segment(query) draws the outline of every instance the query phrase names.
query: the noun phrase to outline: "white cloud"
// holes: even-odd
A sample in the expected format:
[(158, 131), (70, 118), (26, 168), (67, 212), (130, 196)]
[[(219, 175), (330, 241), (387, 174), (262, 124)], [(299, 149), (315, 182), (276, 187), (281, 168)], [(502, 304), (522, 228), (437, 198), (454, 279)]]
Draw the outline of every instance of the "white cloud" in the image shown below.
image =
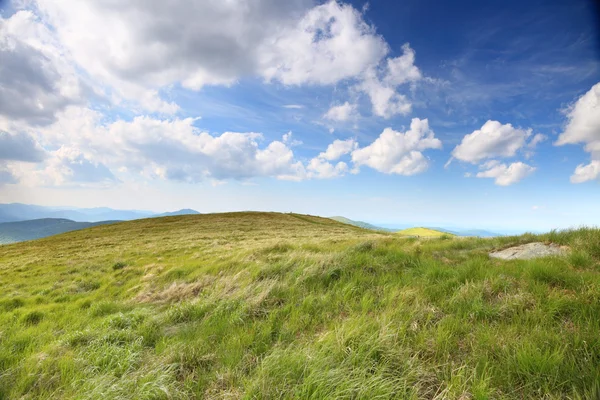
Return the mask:
[(10, 168), (6, 165), (4, 163), (0, 162), (0, 187), (7, 184), (15, 184), (19, 182), (17, 177), (14, 174)]
[[(226, 132), (220, 135), (214, 135), (201, 131), (193, 125), (195, 118), (163, 120), (146, 116), (135, 117), (132, 121), (117, 120), (111, 123), (104, 123), (101, 114), (91, 110), (73, 107), (60, 114), (56, 123), (37, 131), (40, 139), (45, 139), (45, 146), (58, 146), (62, 143), (70, 143), (69, 152), (65, 149), (59, 154), (60, 166), (54, 165), (51, 171), (64, 171), (65, 160), (72, 161), (68, 167), (73, 170), (72, 162), (84, 165), (83, 159), (71, 155), (71, 149), (79, 149), (84, 158), (95, 165), (102, 165), (111, 171), (126, 171), (133, 174), (140, 174), (148, 179), (157, 178), (188, 182), (208, 180), (244, 179), (256, 177), (273, 177), (281, 179), (301, 179), (305, 174), (303, 164), (296, 160), (289, 146), (297, 144), (290, 133), (283, 135), (288, 144), (281, 141), (273, 141), (261, 147), (263, 136), (259, 133)], [(55, 176), (70, 175), (56, 172)]]
[(358, 147), (357, 142), (353, 139), (349, 139), (345, 140), (336, 140), (328, 146), (325, 152), (320, 153), (318, 157), (326, 160), (333, 161), (338, 159), (342, 156), (351, 152)]
[(346, 140), (336, 140), (328, 146), (325, 152), (321, 152), (318, 156), (310, 160), (306, 168), (306, 178), (327, 179), (344, 176), (349, 170), (347, 163), (341, 161), (334, 164), (328, 161), (334, 161), (345, 155), (350, 153), (357, 148), (357, 142), (353, 139)]
[(516, 155), (517, 151), (525, 145), (527, 139), (531, 134), (531, 129), (526, 130), (515, 128), (510, 124), (502, 124), (497, 121), (488, 120), (480, 129), (464, 136), (460, 144), (456, 146), (452, 153), (453, 157), (462, 161), (469, 162), (474, 164), (486, 159), (501, 157), (512, 157)]
[(47, 158), (48, 154), (30, 134), (22, 132), (18, 132), (13, 134), (0, 130), (0, 186), (7, 184), (16, 184), (22, 181), (23, 174), (19, 171), (25, 169), (29, 169), (25, 164), (33, 165), (43, 161)]
[(538, 144), (544, 142), (546, 139), (547, 141), (547, 136), (539, 133), (537, 134), (536, 134), (528, 144), (527, 147), (532, 149), (536, 147)]
[(500, 162), (496, 160), (489, 160), (479, 165), (479, 169), (489, 170), (501, 164), (500, 163)]
[(392, 173), (404, 175), (413, 175), (425, 171), (428, 167), (428, 162), (421, 152), (427, 149), (440, 149), (442, 145), (441, 141), (435, 137), (433, 132), (429, 127), (427, 119), (421, 120), (415, 117), (411, 123), (410, 129), (405, 133), (395, 131), (387, 127), (376, 140), (367, 147), (357, 149), (352, 152), (352, 160), (357, 168), (364, 165), (385, 173)]
[(304, 107), (303, 105), (291, 104), (286, 104), (288, 105), (283, 105), (283, 108), (290, 109), (303, 109)]
[(0, 114), (13, 120), (23, 120), (33, 124), (47, 124), (53, 122), (55, 113), (71, 104), (82, 103), (82, 93), (84, 89), (74, 70), (66, 61), (60, 45), (54, 40), (50, 31), (31, 11), (19, 11), (6, 19), (0, 18), (0, 97)]
[(345, 102), (344, 104), (336, 106), (332, 106), (327, 112), (324, 116), (324, 118), (329, 120), (342, 122), (351, 119), (356, 118), (357, 114), (357, 106), (354, 104), (350, 104), (349, 102)]
[(302, 141), (294, 139), (293, 137), (293, 133), (291, 131), (283, 135), (282, 140), (283, 142), (291, 147), (302, 145), (303, 143)]
[[(37, 10), (54, 29), (60, 42), (72, 56), (75, 63), (91, 76), (114, 89), (118, 96), (137, 101), (149, 110), (167, 113), (177, 111), (178, 105), (160, 99), (159, 89), (179, 82), (185, 88), (198, 90), (207, 85), (233, 85), (242, 77), (261, 76), (267, 81), (278, 81), (287, 85), (328, 85), (351, 79), (360, 80), (367, 69), (377, 67), (390, 51), (387, 43), (363, 18), (362, 14), (350, 5), (332, 1), (312, 7), (310, 0), (283, 2), (272, 0), (238, 0), (224, 1), (210, 0), (193, 3), (183, 0), (134, 0), (123, 3), (90, 0), (73, 3), (67, 0), (35, 0)], [(403, 74), (418, 75), (409, 55), (389, 60), (386, 69), (391, 85), (400, 82)]]
[(309, 163), (307, 167), (308, 173), (308, 178), (327, 179), (334, 178), (342, 176), (348, 171), (348, 165), (344, 162), (339, 162), (334, 165), (328, 162), (321, 158), (317, 157), (312, 159)]
[(385, 70), (382, 74), (375, 68), (371, 68), (365, 72), (363, 82), (357, 87), (366, 93), (370, 98), (372, 105), (372, 110), (375, 115), (388, 119), (398, 114), (405, 115), (409, 114), (412, 109), (412, 104), (406, 96), (397, 92), (397, 86), (409, 82), (416, 82), (422, 78), (420, 71), (414, 64), (415, 58), (415, 51), (406, 43), (403, 47), (404, 54), (400, 57), (388, 59)]
[(277, 32), (293, 23), (309, 5), (306, 1), (281, 2), (274, 0), (247, 1), (243, 0), (190, 2), (186, 0), (133, 0), (121, 3), (101, 0), (91, 0), (74, 2), (67, 0), (35, 0), (36, 8), (54, 28), (61, 43), (67, 48), (77, 64), (93, 77), (116, 89), (119, 95), (129, 99), (138, 100), (149, 109), (169, 113), (178, 109), (175, 104), (159, 99), (157, 89), (176, 83), (195, 91), (206, 85), (231, 85), (243, 76), (254, 75), (259, 71), (261, 50)]
[(103, 164), (99, 162), (93, 161), (79, 149), (74, 147), (63, 146), (53, 153), (53, 157), (49, 161), (45, 169), (37, 172), (40, 184), (60, 185), (71, 184), (85, 185), (92, 184), (109, 185), (117, 181), (112, 172)]
[(360, 87), (369, 97), (372, 104), (372, 112), (376, 115), (388, 119), (398, 114), (405, 115), (409, 114), (412, 109), (412, 104), (404, 95), (397, 93), (395, 89), (381, 83), (374, 75), (369, 75), (365, 80)]
[(573, 183), (582, 183), (591, 180), (597, 179), (600, 175), (600, 160), (592, 160), (589, 164), (585, 165), (582, 164), (577, 166), (573, 174), (569, 180)]
[(584, 151), (591, 153), (591, 162), (586, 165), (579, 165), (571, 177), (571, 182), (576, 183), (580, 183), (600, 177), (600, 83), (598, 83), (582, 96), (571, 106), (567, 112), (568, 122), (564, 131), (559, 137), (555, 144), (559, 146), (567, 144), (584, 144)]
[(25, 133), (21, 133), (11, 134), (0, 130), (0, 161), (6, 161), (41, 162), (46, 156), (45, 152), (33, 137)]
[[(186, 89), (198, 90), (207, 85), (232, 85), (246, 77), (261, 77), (268, 81), (277, 81), (287, 85), (331, 85), (346, 81), (354, 83), (371, 98), (375, 115), (387, 118), (397, 114), (409, 114), (412, 103), (396, 90), (399, 85), (421, 79), (421, 73), (414, 63), (415, 54), (408, 44), (403, 46), (403, 55), (386, 59), (391, 49), (382, 36), (364, 20), (363, 14), (352, 6), (334, 0), (315, 6), (311, 0), (280, 1), (274, 0), (209, 0), (191, 3), (186, 0), (133, 0), (122, 3), (102, 0), (71, 1), (67, 0), (33, 0), (34, 9), (51, 28), (67, 59), (108, 90), (117, 103), (123, 99), (137, 102), (147, 110), (163, 113), (173, 113), (179, 110), (178, 104), (162, 99), (161, 90), (180, 83)], [(283, 107), (295, 109), (302, 106), (291, 104)]]
[(324, 85), (337, 83), (341, 80), (358, 77), (371, 66), (378, 64), (388, 51), (388, 45), (382, 37), (376, 34), (374, 28), (365, 23), (360, 12), (351, 6), (334, 1), (330, 1), (308, 11), (298, 23), (283, 30), (261, 48), (259, 56), (261, 74), (268, 80), (277, 80), (285, 84), (297, 85), (306, 83)]
[(408, 43), (403, 45), (403, 55), (395, 58), (391, 58), (387, 60), (386, 70), (386, 74), (384, 78), (384, 82), (392, 86), (397, 86), (409, 82), (414, 82), (420, 80), (422, 77), (420, 70), (414, 65), (415, 61), (415, 52)]
[(495, 163), (489, 165), (489, 169), (476, 174), (476, 178), (495, 178), (495, 184), (502, 186), (507, 186), (518, 182), (534, 172), (535, 168), (521, 162), (516, 162), (509, 165)]

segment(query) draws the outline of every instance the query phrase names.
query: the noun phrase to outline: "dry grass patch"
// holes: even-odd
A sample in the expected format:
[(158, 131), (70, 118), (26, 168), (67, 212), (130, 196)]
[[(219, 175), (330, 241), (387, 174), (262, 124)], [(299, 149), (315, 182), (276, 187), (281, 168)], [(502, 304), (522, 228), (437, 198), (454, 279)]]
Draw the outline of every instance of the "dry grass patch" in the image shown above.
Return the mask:
[(134, 297), (134, 301), (143, 303), (160, 302), (179, 302), (197, 297), (204, 289), (215, 282), (216, 278), (208, 276), (199, 281), (190, 283), (184, 282), (174, 282), (162, 289), (155, 289), (147, 288)]

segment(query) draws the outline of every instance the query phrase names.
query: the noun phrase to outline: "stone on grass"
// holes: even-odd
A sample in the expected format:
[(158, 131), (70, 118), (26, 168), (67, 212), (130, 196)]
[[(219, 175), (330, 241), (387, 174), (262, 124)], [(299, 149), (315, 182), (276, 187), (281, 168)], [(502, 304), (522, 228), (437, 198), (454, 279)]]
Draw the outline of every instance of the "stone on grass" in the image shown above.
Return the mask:
[(536, 242), (512, 247), (502, 250), (489, 253), (490, 257), (508, 260), (519, 259), (525, 260), (543, 257), (564, 255), (566, 251), (566, 247), (553, 244), (545, 244), (541, 242)]

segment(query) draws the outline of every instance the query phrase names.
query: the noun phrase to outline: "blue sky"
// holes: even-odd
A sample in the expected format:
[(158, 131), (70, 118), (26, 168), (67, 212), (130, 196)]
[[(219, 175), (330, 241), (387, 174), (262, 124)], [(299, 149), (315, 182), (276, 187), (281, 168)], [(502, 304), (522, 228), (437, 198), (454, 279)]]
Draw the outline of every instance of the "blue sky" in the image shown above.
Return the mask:
[(293, 211), (327, 216), (338, 215), (388, 225), (419, 225), (506, 230), (538, 230), (600, 224), (600, 34), (597, 9), (592, 1), (376, 1), (368, 2), (256, 1), (131, 1), (124, 5), (101, 1), (36, 0), (29, 2), (2, 2), (0, 34), (0, 116), (0, 202), (22, 202), (43, 205), (148, 209), (157, 211), (191, 208), (204, 212), (247, 210)]

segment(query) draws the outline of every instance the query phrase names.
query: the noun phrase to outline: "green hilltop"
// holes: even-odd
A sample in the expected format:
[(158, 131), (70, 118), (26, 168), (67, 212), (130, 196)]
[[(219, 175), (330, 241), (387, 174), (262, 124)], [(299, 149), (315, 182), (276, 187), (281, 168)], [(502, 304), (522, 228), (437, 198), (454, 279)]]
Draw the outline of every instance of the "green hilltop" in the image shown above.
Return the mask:
[[(188, 399), (192, 398), (327, 399), (597, 399), (600, 392), (600, 229), (590, 229), (487, 239), (440, 237), (427, 240), (360, 228), (309, 215), (247, 212), (153, 218), (98, 226), (37, 240), (0, 246), (0, 399)], [(565, 256), (524, 261), (506, 261), (488, 258), (489, 251), (536, 241), (550, 242), (571, 248)]]

